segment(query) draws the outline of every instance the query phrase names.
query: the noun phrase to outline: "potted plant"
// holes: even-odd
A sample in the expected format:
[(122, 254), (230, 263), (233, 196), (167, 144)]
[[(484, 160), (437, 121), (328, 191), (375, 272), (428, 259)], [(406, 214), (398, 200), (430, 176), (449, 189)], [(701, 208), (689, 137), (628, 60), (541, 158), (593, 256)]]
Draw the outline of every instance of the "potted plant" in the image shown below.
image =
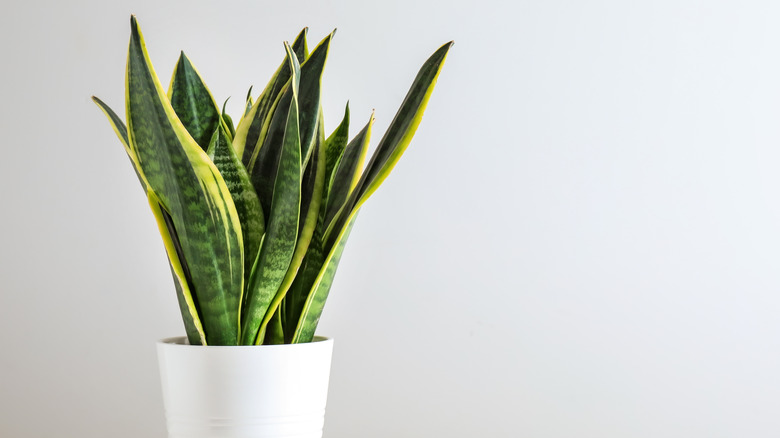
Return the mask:
[(304, 29), (291, 45), (285, 43), (286, 57), (260, 95), (254, 100), (250, 89), (237, 123), (218, 105), (190, 60), (182, 52), (166, 93), (153, 69), (136, 18), (131, 16), (131, 31), (126, 74), (126, 125), (105, 103), (93, 96), (123, 144), (156, 218), (170, 265), (187, 336), (160, 341), (158, 351), (170, 437), (243, 436), (321, 436), (333, 341), (314, 334), (343, 250), (358, 211), (390, 173), (412, 139), (452, 42), (441, 47), (424, 63), (402, 105), (365, 167), (374, 114), (350, 141), (348, 106), (339, 126), (326, 137), (320, 103), (321, 77), (333, 34), (326, 36), (310, 53)]

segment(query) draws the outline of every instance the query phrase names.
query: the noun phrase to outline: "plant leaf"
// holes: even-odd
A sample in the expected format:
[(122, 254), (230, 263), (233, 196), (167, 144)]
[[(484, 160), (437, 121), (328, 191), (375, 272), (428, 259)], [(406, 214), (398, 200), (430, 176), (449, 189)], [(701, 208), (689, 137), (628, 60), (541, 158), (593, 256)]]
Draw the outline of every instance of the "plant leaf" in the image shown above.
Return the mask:
[(151, 190), (148, 194), (149, 203), (157, 223), (169, 261), (179, 304), (189, 342), (193, 345), (208, 345), (197, 306), (189, 287), (191, 277), (185, 261), (180, 258), (182, 251), (173, 223), (172, 219), (168, 213), (164, 211), (157, 196)]
[[(311, 342), (315, 331), (347, 239), (350, 233), (360, 207), (385, 179), (408, 145), (420, 121), (448, 51), (453, 43), (448, 43), (441, 47), (426, 61), (414, 81), (410, 90), (363, 174), (349, 197), (337, 214), (333, 222), (324, 233), (321, 248), (322, 254), (328, 253), (310, 287), (310, 292), (302, 309), (297, 327), (293, 336), (289, 338), (292, 343)], [(316, 251), (311, 249), (313, 257), (305, 267), (299, 287), (304, 290), (308, 285), (308, 274), (317, 268)]]
[(332, 182), (333, 175), (338, 163), (342, 156), (349, 140), (349, 128), (350, 118), (349, 103), (347, 102), (343, 119), (339, 125), (325, 141), (326, 171), (326, 191), (325, 198), (327, 198)]
[(243, 286), (243, 245), (238, 216), (227, 186), (214, 165), (177, 117), (153, 69), (136, 18), (132, 17), (127, 73), (127, 109), (130, 146), (137, 157), (142, 171), (163, 208), (169, 212), (192, 277), (190, 289), (198, 304), (208, 345), (236, 345), (238, 329), (238, 306)]
[[(324, 148), (324, 128), (320, 122), (312, 157), (305, 171), (301, 191), (301, 201), (299, 231), (297, 244), (287, 272), (270, 307), (274, 309), (280, 306), (283, 300), (287, 300), (287, 294), (296, 277), (313, 240), (314, 234), (318, 224), (318, 217), (320, 213), (322, 200), (325, 177)], [(285, 333), (288, 329), (287, 321), (297, 322), (297, 320), (290, 320), (286, 318), (288, 312), (284, 311), (282, 321)], [(261, 326), (261, 332), (268, 321), (269, 311)], [(295, 297), (290, 300), (296, 301)]]
[(258, 197), (252, 185), (246, 170), (233, 149), (224, 126), (218, 126), (214, 133), (210, 142), (209, 153), (215, 165), (225, 182), (235, 206), (241, 225), (244, 248), (244, 284), (247, 284), (255, 260), (258, 254), (262, 237), (265, 231), (265, 221)]
[(333, 173), (331, 184), (328, 194), (326, 213), (324, 219), (325, 230), (341, 208), (346, 202), (349, 195), (357, 185), (364, 162), (369, 144), (374, 117), (372, 112), (369, 122), (365, 126), (357, 135), (346, 147)]
[[(309, 318), (318, 320), (329, 290), (329, 285), (335, 272), (340, 254), (334, 254), (329, 261), (328, 266), (325, 265), (327, 253), (323, 253), (322, 242), (322, 235), (325, 228), (324, 223), (326, 208), (325, 193), (323, 193), (317, 217), (317, 224), (314, 228), (313, 235), (304, 258), (293, 282), (285, 298), (285, 316), (286, 326), (284, 327), (285, 341), (289, 343), (293, 343), (293, 337), (302, 330), (301, 324), (305, 322), (300, 319), (305, 307)], [(331, 277), (319, 276), (323, 267), (331, 266)], [(320, 142), (325, 143), (321, 136), (325, 131), (320, 124)], [(313, 308), (308, 304), (310, 299), (314, 301)], [(321, 287), (315, 285), (323, 282), (326, 283)], [(308, 322), (316, 326), (316, 322)], [(344, 147), (339, 147), (343, 153)], [(342, 239), (346, 242), (346, 236)], [(342, 121), (342, 126), (346, 125)], [(334, 138), (334, 133), (330, 138)]]
[(232, 118), (226, 113), (226, 105), (229, 100), (229, 98), (223, 103), (222, 112), (222, 118), (226, 128), (228, 129), (230, 134), (230, 138), (233, 138), (235, 134), (235, 129)]
[[(285, 276), (294, 252), (298, 233), (301, 190), (301, 165), (298, 111), (297, 99), (300, 70), (298, 62), (290, 46), (285, 44), (292, 73), (291, 85), (285, 95), (289, 96), (289, 107), (284, 117), (277, 111), (274, 125), (283, 123), (283, 135), (277, 147), (282, 146), (278, 153), (278, 164), (273, 172), (273, 193), (268, 215), (268, 222), (262, 246), (248, 285), (245, 313), (242, 319), (241, 340), (243, 344), (262, 344), (264, 334), (261, 329), (261, 323), (265, 318), (270, 307)], [(262, 196), (258, 190), (258, 195), (262, 204), (263, 200)], [(256, 190), (258, 185), (253, 180)]]
[(129, 140), (126, 126), (116, 113), (101, 100), (93, 96), (93, 100), (107, 116), (120, 140), (123, 144), (141, 184), (147, 194), (151, 208), (157, 222), (169, 260), (170, 267), (179, 304), (189, 342), (193, 345), (206, 345), (206, 340), (196, 303), (194, 301), (189, 288), (190, 279), (188, 271), (181, 255), (181, 248), (169, 214), (163, 210), (156, 195), (149, 188), (137, 163), (137, 159), (129, 144)]
[(318, 128), (318, 121), (320, 116), (321, 82), (322, 73), (327, 59), (330, 43), (335, 33), (335, 30), (321, 41), (301, 66), (300, 89), (299, 98), (302, 163), (305, 167), (308, 162), (310, 153), (316, 139), (315, 134)]
[(252, 92), (253, 86), (250, 86), (249, 90), (248, 90), (245, 102), (245, 108), (244, 115), (246, 115), (250, 110), (253, 105), (253, 102), (251, 94)]
[(279, 308), (273, 315), (267, 325), (266, 335), (263, 344), (268, 345), (275, 345), (284, 344), (284, 336), (283, 329), (281, 308)]
[(324, 261), (316, 271), (317, 275), (308, 290), (310, 291), (302, 307), (297, 325), (293, 334), (289, 339), (289, 343), (300, 343), (311, 342), (315, 332), (340, 261), (345, 245), (356, 219), (356, 214), (353, 214), (349, 222), (336, 239), (336, 243), (328, 253)]
[(111, 108), (106, 105), (102, 100), (92, 95), (92, 100), (94, 101), (107, 117), (115, 133), (123, 145), (145, 193), (148, 191), (148, 184), (141, 170), (135, 153), (130, 146), (127, 129), (124, 123)]
[(403, 102), (376, 149), (358, 183), (347, 202), (337, 214), (336, 218), (325, 233), (325, 248), (330, 248), (335, 244), (341, 231), (351, 219), (355, 213), (362, 205), (377, 189), (387, 177), (408, 146), (420, 122), (448, 52), (453, 43), (449, 42), (441, 47), (423, 64)]
[(210, 139), (221, 122), (219, 107), (197, 71), (182, 50), (173, 74), (168, 94), (172, 107), (186, 129), (204, 151), (208, 148)]
[[(251, 174), (253, 158), (257, 154), (256, 149), (262, 145), (269, 124), (275, 108), (291, 76), (291, 71), (286, 58), (271, 78), (268, 84), (241, 121), (236, 129), (236, 135), (233, 142), (237, 153), (247, 169)], [(304, 28), (298, 35), (292, 45), (292, 49), (300, 63), (304, 62), (308, 56), (308, 51), (306, 39), (308, 28)]]

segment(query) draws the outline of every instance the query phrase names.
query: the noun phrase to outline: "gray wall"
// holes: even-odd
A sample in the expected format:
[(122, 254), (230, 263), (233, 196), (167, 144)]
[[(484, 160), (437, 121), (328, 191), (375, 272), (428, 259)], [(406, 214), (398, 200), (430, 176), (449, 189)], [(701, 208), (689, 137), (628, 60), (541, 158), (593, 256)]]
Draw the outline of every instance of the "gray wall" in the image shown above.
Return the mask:
[(12, 2), (0, 16), (0, 113), (2, 201), (0, 268), (0, 437), (165, 437), (154, 341), (183, 332), (164, 254), (154, 221), (120, 144), (88, 96), (96, 94), (121, 111), (130, 12), (138, 15), (159, 74), (166, 84), (180, 48), (188, 53), (220, 100), (233, 95), (229, 108), (236, 113), (250, 83), (260, 90), (283, 56), (282, 43), (307, 25), (314, 42), (338, 26), (324, 81), (326, 127), (334, 128), (349, 98), (356, 127), (376, 108), (376, 134), (386, 128), (421, 62), (443, 42), (456, 40), (420, 130), (399, 167), (362, 212), (343, 259), (319, 332), (337, 338), (325, 437), (774, 437), (780, 435), (780, 295), (780, 3), (769, 1), (439, 1), (435, 0), (258, 2), (136, 1), (132, 7), (94, 0)]

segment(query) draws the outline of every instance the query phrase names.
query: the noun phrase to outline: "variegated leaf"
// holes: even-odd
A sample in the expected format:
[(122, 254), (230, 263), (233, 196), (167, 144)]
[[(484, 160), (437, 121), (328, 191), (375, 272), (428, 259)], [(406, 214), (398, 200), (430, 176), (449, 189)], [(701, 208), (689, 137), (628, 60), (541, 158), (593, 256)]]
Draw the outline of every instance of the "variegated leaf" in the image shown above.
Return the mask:
[(185, 260), (180, 257), (182, 253), (181, 245), (175, 230), (171, 216), (165, 211), (156, 195), (151, 190), (148, 194), (149, 204), (157, 222), (158, 228), (161, 235), (168, 258), (174, 281), (178, 301), (189, 343), (193, 345), (208, 345), (198, 308), (190, 289), (189, 285), (192, 281), (190, 272)]
[(365, 126), (346, 147), (334, 170), (330, 188), (328, 194), (324, 225), (326, 229), (346, 202), (350, 194), (357, 185), (364, 162), (369, 144), (374, 117), (372, 113), (369, 121)]
[(209, 145), (208, 154), (212, 159), (220, 174), (224, 179), (233, 200), (241, 225), (244, 248), (244, 274), (245, 284), (247, 284), (252, 267), (259, 251), (261, 239), (265, 231), (265, 221), (258, 197), (249, 179), (249, 175), (233, 149), (224, 127), (220, 126), (214, 133)]
[(210, 139), (222, 120), (219, 108), (201, 77), (187, 56), (182, 51), (173, 74), (168, 93), (168, 97), (175, 112), (186, 129), (204, 151), (208, 148)]
[[(290, 86), (286, 94), (289, 98), (288, 110), (284, 118), (280, 112), (276, 113), (272, 127), (276, 128), (277, 123), (283, 134), (278, 144), (278, 165), (273, 173), (273, 193), (267, 217), (266, 233), (247, 288), (247, 298), (242, 321), (241, 343), (246, 344), (262, 343), (264, 338), (260, 323), (268, 320), (275, 310), (271, 305), (288, 270), (296, 245), (298, 234), (301, 188), (301, 164), (299, 127), (297, 97), (300, 73), (300, 66), (290, 46), (285, 44), (292, 74)], [(265, 313), (271, 312), (267, 320)]]
[(143, 174), (163, 207), (170, 215), (192, 278), (190, 289), (198, 304), (208, 345), (237, 345), (239, 301), (243, 287), (243, 245), (239, 219), (228, 188), (213, 163), (188, 132), (176, 115), (153, 69), (136, 19), (132, 16), (127, 75), (127, 109), (130, 146), (137, 158)]
[(371, 158), (355, 189), (349, 198), (325, 233), (325, 248), (330, 248), (334, 245), (342, 231), (355, 213), (377, 189), (387, 177), (408, 146), (420, 122), (435, 85), (448, 52), (453, 43), (450, 42), (439, 48), (422, 66), (396, 115), (393, 119)]
[[(285, 88), (291, 77), (291, 71), (285, 59), (270, 80), (267, 86), (242, 119), (236, 129), (236, 135), (233, 143), (237, 153), (241, 158), (247, 170), (251, 172), (253, 159), (256, 155), (256, 149), (262, 145), (273, 113)], [(299, 62), (304, 62), (308, 56), (308, 50), (306, 36), (309, 28), (304, 28), (295, 39), (292, 48)]]

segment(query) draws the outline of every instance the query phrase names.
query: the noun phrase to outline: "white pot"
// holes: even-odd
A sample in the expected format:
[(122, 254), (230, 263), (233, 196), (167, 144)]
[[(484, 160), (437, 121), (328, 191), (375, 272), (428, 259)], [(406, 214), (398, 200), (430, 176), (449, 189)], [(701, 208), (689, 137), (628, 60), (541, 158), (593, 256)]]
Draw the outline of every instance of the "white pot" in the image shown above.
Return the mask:
[(184, 337), (163, 339), (157, 345), (163, 395), (169, 438), (269, 438), (274, 437), (321, 438), (327, 395), (333, 344), (333, 339), (318, 337), (312, 343), (280, 345), (246, 346), (188, 346)]

